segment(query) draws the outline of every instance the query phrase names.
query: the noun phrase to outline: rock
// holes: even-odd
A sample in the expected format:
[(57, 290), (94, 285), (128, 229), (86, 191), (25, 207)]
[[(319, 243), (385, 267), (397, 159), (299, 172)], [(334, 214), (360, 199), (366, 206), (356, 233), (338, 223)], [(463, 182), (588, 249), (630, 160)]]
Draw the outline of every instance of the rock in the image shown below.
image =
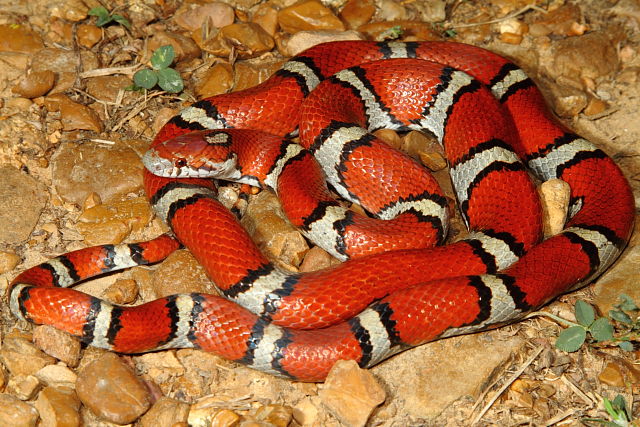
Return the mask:
[(625, 382), (623, 373), (619, 365), (613, 362), (608, 362), (604, 368), (598, 376), (598, 380), (602, 383), (610, 386), (617, 387), (625, 387)]
[(310, 397), (306, 397), (299, 402), (293, 409), (293, 417), (295, 421), (303, 427), (315, 425), (318, 417), (318, 407), (315, 405)]
[(49, 70), (44, 70), (46, 71), (33, 72), (26, 76), (13, 88), (13, 92), (30, 99), (44, 95), (52, 89), (55, 81), (55, 73)]
[(446, 158), (443, 157), (443, 155), (437, 152), (420, 152), (419, 155), (420, 162), (427, 167), (430, 171), (439, 171), (444, 169), (448, 165)]
[(263, 252), (289, 266), (298, 266), (309, 248), (304, 238), (285, 218), (277, 198), (270, 191), (262, 191), (251, 201), (241, 222), (258, 246)]
[(27, 403), (21, 401), (13, 396), (4, 393), (0, 395), (0, 425), (15, 427), (35, 427), (38, 419), (38, 413), (36, 409)]
[(504, 32), (500, 34), (500, 40), (505, 43), (516, 45), (518, 45), (522, 43), (523, 37), (521, 34), (517, 34), (509, 32)]
[(80, 414), (80, 402), (74, 390), (67, 387), (54, 387), (50, 386), (45, 388), (40, 392), (36, 401), (35, 406), (39, 413), (42, 421), (40, 425), (43, 427), (74, 427), (82, 425)]
[(359, 32), (351, 30), (349, 31), (323, 30), (314, 30), (310, 31), (300, 31), (291, 36), (287, 42), (283, 52), (287, 56), (294, 56), (309, 48), (322, 43), (333, 41), (364, 40), (364, 38)]
[(595, 294), (595, 298), (594, 302), (602, 313), (607, 313), (612, 309), (614, 305), (620, 303), (619, 297), (622, 293), (626, 294), (633, 300), (637, 302), (640, 301), (640, 290), (637, 285), (638, 267), (640, 264), (640, 221), (636, 221), (633, 235), (626, 249), (621, 256), (619, 260), (600, 277), (593, 288)]
[(385, 392), (370, 371), (360, 368), (354, 360), (347, 361), (339, 360), (333, 367), (329, 373), (325, 382), (318, 394), (323, 403), (327, 408), (343, 425), (352, 426), (364, 426), (374, 409), (384, 401), (386, 397)]
[(204, 76), (196, 85), (196, 93), (199, 99), (205, 98), (223, 93), (227, 93), (232, 89), (234, 80), (233, 71), (233, 67), (228, 63), (217, 63), (207, 70)]
[(599, 99), (595, 98), (591, 98), (588, 103), (584, 110), (584, 114), (588, 116), (593, 116), (598, 115), (604, 112), (608, 107), (607, 103)]
[(477, 335), (470, 335), (442, 340), (415, 348), (376, 366), (372, 370), (394, 394), (405, 398), (404, 407), (406, 417), (425, 418), (435, 417), (457, 400), (465, 396), (478, 396), (488, 384), (492, 383), (496, 376), (504, 372), (504, 366), (512, 360), (512, 356), (523, 348), (525, 344), (523, 338), (511, 337), (506, 339), (496, 338), (498, 331)]
[(85, 48), (90, 49), (101, 40), (102, 36), (102, 29), (94, 25), (86, 24), (82, 24), (77, 26), (77, 35), (78, 43)]
[(0, 274), (3, 274), (13, 270), (21, 261), (20, 257), (12, 251), (0, 251)]
[(112, 244), (116, 244), (122, 242), (127, 235), (132, 231), (137, 232), (149, 224), (153, 215), (148, 201), (143, 197), (137, 197), (137, 198), (101, 204), (85, 210), (78, 219), (77, 227), (89, 245), (103, 244), (107, 243)]
[(199, 402), (191, 406), (188, 418), (188, 425), (192, 427), (211, 427), (216, 426), (222, 427), (224, 426), (233, 427), (237, 426), (241, 418), (239, 415), (232, 411), (227, 409), (221, 409), (213, 407), (209, 407)]
[(531, 34), (537, 36), (551, 34), (562, 36), (573, 36), (583, 34), (585, 29), (579, 24), (582, 20), (582, 13), (578, 4), (567, 3), (545, 14), (540, 14), (538, 19), (531, 25)]
[(30, 342), (24, 338), (18, 337), (6, 337), (0, 349), (0, 356), (5, 367), (14, 375), (33, 375), (45, 366), (55, 363), (55, 360), (38, 349)]
[(178, 378), (178, 382), (181, 392), (181, 399), (189, 401), (194, 401), (216, 389), (221, 371), (224, 372), (227, 367), (231, 367), (233, 363), (225, 360), (215, 354), (189, 349), (181, 349), (176, 352), (177, 357), (180, 362), (186, 369), (184, 375)]
[(611, 76), (617, 70), (619, 61), (615, 47), (608, 35), (602, 32), (593, 32), (577, 37), (571, 37), (557, 41), (554, 45), (554, 60), (546, 72), (557, 80), (560, 76), (574, 83), (575, 87), (580, 89), (586, 88), (585, 79), (595, 80), (601, 77)]
[(174, 252), (154, 271), (152, 285), (155, 292), (155, 297), (159, 298), (179, 293), (188, 293), (192, 292), (209, 293), (216, 293), (215, 287), (211, 281), (206, 275), (204, 268), (200, 265), (190, 252), (186, 250), (179, 250)]
[(136, 365), (138, 370), (145, 373), (157, 384), (163, 384), (169, 382), (174, 378), (182, 376), (185, 372), (185, 368), (177, 358), (175, 352), (158, 352), (156, 353), (147, 353), (136, 357)]
[(189, 405), (174, 399), (164, 396), (163, 396), (158, 399), (148, 411), (139, 419), (139, 427), (173, 426), (177, 423), (186, 423), (188, 418), (189, 410)]
[(100, 76), (89, 78), (85, 80), (86, 90), (89, 94), (100, 100), (111, 102), (115, 102), (120, 91), (124, 91), (124, 89), (132, 84), (131, 78), (123, 75), (111, 75), (109, 76)]
[(178, 111), (174, 109), (165, 107), (159, 110), (156, 115), (152, 128), (155, 135), (160, 129), (163, 126), (174, 116), (175, 116)]
[(13, 97), (8, 99), (7, 99), (4, 105), (8, 110), (14, 109), (20, 111), (28, 111), (34, 103), (30, 99), (19, 97)]
[(234, 91), (241, 90), (255, 86), (266, 80), (269, 77), (282, 66), (282, 61), (276, 60), (262, 60), (258, 57), (256, 62), (250, 60), (238, 62), (234, 66)]
[(278, 10), (273, 4), (267, 3), (263, 3), (258, 6), (252, 17), (251, 22), (255, 23), (261, 26), (270, 36), (274, 37), (278, 29)]
[(196, 43), (192, 39), (180, 34), (161, 31), (154, 34), (152, 38), (149, 41), (147, 54), (144, 56), (150, 58), (152, 53), (161, 46), (170, 45), (174, 48), (175, 56), (176, 54), (175, 61), (176, 63), (189, 60), (200, 57), (201, 53), (200, 49)]
[(553, 111), (561, 117), (571, 118), (577, 116), (580, 112), (584, 110), (587, 105), (587, 94), (582, 90), (566, 85), (553, 85), (551, 88), (551, 95), (550, 99), (553, 106)]
[(192, 4), (187, 4), (178, 11), (174, 17), (174, 21), (181, 27), (188, 31), (193, 31), (200, 30), (207, 20), (213, 28), (220, 28), (234, 23), (235, 15), (232, 7), (224, 3), (216, 2), (200, 5)]
[(423, 21), (428, 22), (435, 23), (439, 23), (446, 20), (447, 17), (446, 12), (446, 8), (447, 4), (445, 0), (434, 0), (427, 2), (421, 2), (413, 5), (419, 11)]
[(356, 29), (360, 26), (369, 22), (375, 13), (376, 9), (373, 0), (349, 0), (342, 9), (339, 15), (341, 19), (347, 23), (348, 28), (352, 29)]
[(87, 5), (80, 0), (70, 0), (60, 4), (55, 4), (50, 10), (51, 16), (56, 17), (75, 22), (81, 21), (87, 18), (89, 9)]
[(336, 265), (341, 262), (318, 246), (314, 246), (307, 252), (300, 266), (299, 271), (302, 272), (314, 271), (330, 267)]
[(258, 408), (255, 413), (254, 418), (259, 422), (268, 424), (269, 426), (280, 427), (286, 427), (291, 423), (293, 410), (291, 407), (283, 405), (270, 404)]
[(379, 10), (377, 15), (377, 19), (381, 21), (386, 21), (403, 20), (408, 18), (408, 13), (405, 7), (400, 3), (396, 2), (392, 0), (381, 0), (378, 2), (379, 6)]
[(40, 384), (37, 378), (32, 375), (17, 375), (10, 378), (7, 384), (6, 391), (11, 394), (24, 401), (30, 400), (36, 393), (39, 388)]
[(76, 388), (78, 396), (84, 405), (100, 418), (118, 424), (125, 424), (133, 422), (151, 406), (151, 397), (147, 388), (128, 366), (116, 355), (112, 353), (106, 353), (89, 364), (79, 372)]
[(61, 365), (47, 365), (35, 373), (35, 377), (42, 383), (47, 386), (64, 387), (74, 389), (77, 376), (72, 370), (65, 366)]
[(0, 183), (0, 224), (7, 224), (8, 226), (0, 227), (0, 240), (6, 244), (17, 244), (27, 239), (35, 227), (49, 196), (46, 188), (32, 177), (11, 166), (0, 166), (0, 175), (2, 179)]
[(278, 13), (278, 22), (283, 31), (294, 35), (297, 31), (312, 30), (334, 30), (341, 31), (345, 30), (344, 25), (336, 15), (328, 8), (324, 6), (318, 0), (306, 0), (285, 8)]
[(122, 279), (117, 281), (106, 289), (103, 295), (104, 299), (117, 305), (130, 304), (134, 302), (138, 295), (138, 287), (134, 279)]
[(391, 129), (380, 129), (373, 132), (374, 135), (392, 147), (398, 149), (402, 149), (402, 139), (398, 133)]
[(64, 92), (74, 86), (77, 75), (78, 60), (83, 71), (88, 71), (98, 68), (98, 60), (96, 54), (88, 50), (80, 50), (79, 54), (74, 51), (56, 48), (45, 48), (36, 52), (31, 59), (32, 72), (50, 70), (57, 74), (57, 78), (56, 83), (49, 94)]
[(93, 143), (81, 144), (69, 143), (61, 145), (52, 158), (52, 181), (59, 195), (66, 201), (81, 205), (89, 194), (94, 192), (98, 194), (103, 202), (107, 203), (123, 198), (128, 194), (140, 191), (142, 187), (141, 161), (134, 150), (121, 144), (107, 146)]
[(67, 131), (74, 130), (90, 130), (98, 133), (102, 131), (102, 123), (96, 112), (92, 109), (84, 105), (68, 100), (60, 104), (61, 121), (63, 125), (63, 129)]
[(25, 25), (0, 25), (0, 52), (34, 53), (45, 47), (42, 38), (37, 33), (30, 30)]
[(541, 184), (539, 188), (539, 193), (543, 211), (543, 226), (545, 238), (555, 235), (561, 232), (565, 224), (567, 215), (571, 189), (568, 183), (559, 179), (552, 179)]
[(201, 46), (202, 49), (219, 57), (226, 58), (230, 56), (232, 51), (240, 58), (244, 59), (256, 57), (271, 50), (275, 45), (273, 39), (260, 25), (251, 22), (232, 24), (221, 28), (215, 36), (203, 42)]
[(77, 366), (80, 358), (81, 346), (80, 341), (75, 337), (65, 332), (48, 325), (42, 325), (34, 327), (33, 338), (34, 344), (47, 354), (54, 357), (68, 365), (73, 367)]
[(399, 28), (404, 39), (429, 41), (430, 40), (440, 40), (441, 38), (439, 34), (433, 30), (430, 24), (418, 21), (404, 20), (376, 22), (362, 25), (358, 29), (359, 32), (365, 35), (367, 39), (382, 41), (391, 38), (395, 32), (396, 27)]

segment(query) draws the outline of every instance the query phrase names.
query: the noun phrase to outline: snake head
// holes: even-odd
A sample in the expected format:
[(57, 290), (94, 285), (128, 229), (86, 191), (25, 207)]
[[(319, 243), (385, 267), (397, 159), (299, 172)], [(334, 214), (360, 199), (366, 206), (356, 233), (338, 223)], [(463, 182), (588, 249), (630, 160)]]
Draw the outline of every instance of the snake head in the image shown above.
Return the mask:
[(208, 130), (188, 133), (169, 139), (158, 144), (146, 152), (142, 159), (144, 165), (152, 173), (159, 176), (171, 178), (214, 178), (232, 180), (241, 175), (237, 165), (237, 155), (230, 150), (230, 145), (225, 137), (229, 137), (224, 131), (216, 130)]

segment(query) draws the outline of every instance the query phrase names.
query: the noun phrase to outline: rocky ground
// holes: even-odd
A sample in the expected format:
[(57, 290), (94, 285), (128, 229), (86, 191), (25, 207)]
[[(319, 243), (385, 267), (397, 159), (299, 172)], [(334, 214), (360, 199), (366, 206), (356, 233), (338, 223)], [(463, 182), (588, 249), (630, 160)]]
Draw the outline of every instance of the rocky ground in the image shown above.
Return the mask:
[[(97, 0), (29, 1), (0, 0), (0, 229), (0, 285), (6, 289), (10, 280), (20, 271), (56, 255), (95, 244), (140, 241), (159, 235), (167, 228), (153, 217), (142, 191), (139, 158), (163, 122), (195, 99), (252, 86), (268, 77), (288, 57), (320, 41), (348, 39), (453, 40), (482, 46), (511, 58), (533, 76), (543, 90), (553, 111), (569, 126), (602, 147), (623, 169), (640, 201), (640, 3), (636, 0), (539, 1), (525, 0), (405, 0), (307, 0), (230, 0), (226, 3), (146, 0), (107, 2), (112, 12), (129, 20), (129, 29), (116, 21), (100, 28), (87, 11), (100, 5)], [(632, 407), (640, 381), (636, 352), (625, 352), (609, 345), (589, 345), (572, 354), (553, 348), (561, 326), (542, 316), (490, 332), (438, 341), (403, 353), (366, 372), (348, 363), (338, 364), (325, 384), (306, 384), (277, 379), (199, 351), (176, 350), (129, 357), (81, 346), (75, 339), (52, 329), (16, 323), (3, 300), (0, 357), (0, 424), (16, 426), (133, 425), (148, 426), (385, 425), (579, 425), (585, 417), (608, 419), (601, 402), (621, 393)], [(140, 267), (81, 285), (79, 289), (120, 304), (134, 304), (178, 292), (215, 290), (188, 251), (178, 251), (156, 267)], [(243, 223), (268, 254), (290, 270), (306, 271), (336, 262), (306, 241), (283, 220), (277, 201), (268, 191), (251, 196)], [(637, 233), (619, 262), (593, 285), (563, 297), (545, 310), (571, 320), (576, 299), (586, 299), (606, 314), (623, 292), (640, 302), (637, 284), (640, 252)], [(170, 43), (178, 54), (174, 66), (186, 84), (182, 93), (126, 91), (134, 72), (148, 65), (151, 51)], [(403, 138), (383, 131), (384, 137), (438, 168), (438, 154), (427, 151), (421, 135), (412, 133)], [(222, 196), (230, 204), (237, 203), (237, 187), (224, 188)]]

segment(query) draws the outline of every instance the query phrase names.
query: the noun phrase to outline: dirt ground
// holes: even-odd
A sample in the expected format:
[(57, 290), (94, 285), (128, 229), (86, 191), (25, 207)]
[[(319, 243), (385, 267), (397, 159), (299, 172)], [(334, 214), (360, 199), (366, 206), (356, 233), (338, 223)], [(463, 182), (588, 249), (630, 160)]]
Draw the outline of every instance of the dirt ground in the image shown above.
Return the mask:
[[(97, 244), (145, 241), (168, 230), (151, 212), (142, 189), (140, 157), (161, 126), (181, 109), (200, 98), (253, 86), (277, 70), (288, 57), (319, 41), (350, 39), (449, 40), (481, 46), (510, 58), (536, 80), (557, 118), (615, 158), (640, 200), (640, 0), (535, 1), (531, 0), (354, 0), (346, 1), (230, 0), (226, 2), (142, 0), (104, 2), (115, 20), (101, 27), (87, 11), (101, 5), (95, 0), (61, 2), (0, 0), (0, 170), (6, 178), (0, 179), (0, 284), (5, 291), (17, 273), (60, 254)], [(196, 350), (172, 350), (112, 359), (104, 351), (82, 347), (77, 340), (14, 319), (4, 298), (2, 304), (0, 399), (0, 424), (39, 425), (256, 425), (358, 425), (381, 426), (430, 425), (582, 425), (588, 417), (611, 421), (602, 403), (621, 394), (629, 406), (630, 418), (639, 417), (636, 403), (640, 372), (637, 351), (622, 351), (613, 342), (586, 345), (570, 354), (553, 347), (562, 325), (542, 316), (493, 331), (434, 342), (403, 353), (367, 371), (344, 365), (326, 384), (297, 383), (273, 377)], [(136, 304), (178, 292), (215, 292), (203, 270), (185, 249), (156, 266), (136, 268), (83, 284), (79, 290), (121, 304)], [(223, 189), (220, 195), (248, 212), (245, 224), (263, 250), (285, 268), (297, 271), (335, 264), (282, 219), (276, 198), (265, 191), (238, 202), (238, 185)], [(640, 304), (637, 287), (640, 256), (637, 232), (618, 263), (593, 284), (558, 299), (544, 311), (574, 321), (574, 302), (585, 299), (605, 316), (625, 293)], [(173, 46), (177, 56), (172, 66), (180, 75), (185, 88), (174, 94), (159, 89), (128, 91), (134, 72), (150, 65), (151, 52), (163, 45)], [(398, 145), (421, 151), (421, 136), (407, 135)], [(102, 389), (91, 379), (116, 379)], [(109, 406), (107, 394), (123, 401)], [(127, 402), (122, 395), (138, 396)]]

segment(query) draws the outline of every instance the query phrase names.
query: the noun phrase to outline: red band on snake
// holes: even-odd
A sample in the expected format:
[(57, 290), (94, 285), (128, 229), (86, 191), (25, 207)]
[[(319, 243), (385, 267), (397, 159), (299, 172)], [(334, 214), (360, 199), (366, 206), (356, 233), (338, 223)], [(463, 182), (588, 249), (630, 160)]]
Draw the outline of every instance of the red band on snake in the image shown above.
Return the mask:
[[(126, 353), (178, 347), (196, 347), (274, 374), (307, 381), (322, 380), (337, 359), (354, 359), (365, 368), (409, 347), (440, 338), (492, 328), (517, 320), (560, 294), (585, 284), (600, 274), (619, 256), (631, 233), (634, 215), (633, 199), (628, 183), (615, 163), (599, 149), (557, 123), (546, 108), (540, 92), (522, 70), (500, 56), (472, 46), (437, 42), (405, 43), (339, 42), (316, 46), (288, 61), (273, 77), (257, 87), (200, 101), (182, 111), (161, 129), (143, 162), (159, 177), (145, 171), (145, 188), (156, 211), (171, 227), (177, 239), (194, 254), (227, 299), (201, 294), (175, 295), (135, 307), (119, 307), (64, 287), (102, 272), (157, 261), (175, 249), (178, 243), (165, 236), (144, 244), (92, 248), (62, 256), (22, 273), (12, 282), (11, 305), (14, 315), (36, 323), (50, 324), (81, 337), (88, 344)], [(311, 273), (289, 273), (276, 268), (258, 249), (233, 215), (217, 202), (209, 175), (275, 189), (292, 223), (334, 255), (347, 261), (336, 267)], [(430, 177), (415, 162), (387, 147), (368, 132), (385, 127), (401, 130), (425, 129), (443, 142), (463, 217), (472, 231), (466, 238), (447, 246), (429, 247), (444, 240), (448, 202)], [(527, 170), (541, 180), (560, 178), (571, 185), (570, 217), (563, 232), (540, 243), (539, 203)], [(357, 216), (334, 200), (322, 177), (340, 197), (363, 205), (372, 217)], [(301, 146), (283, 138), (299, 129)]]

